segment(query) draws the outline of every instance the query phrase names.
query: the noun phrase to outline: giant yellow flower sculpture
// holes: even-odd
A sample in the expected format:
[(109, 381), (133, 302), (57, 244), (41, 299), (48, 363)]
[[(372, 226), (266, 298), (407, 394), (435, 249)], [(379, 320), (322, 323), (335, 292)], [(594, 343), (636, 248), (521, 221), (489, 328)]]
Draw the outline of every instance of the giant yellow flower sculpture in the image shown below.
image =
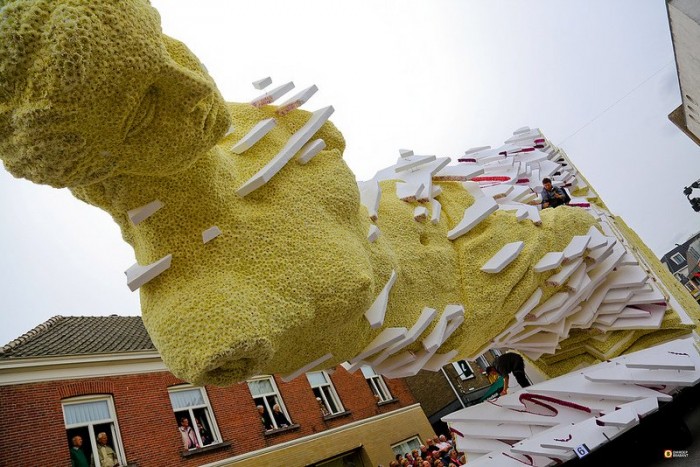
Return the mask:
[[(403, 161), (416, 166), (380, 177), (367, 190), (378, 205), (362, 201), (355, 178), (342, 159), (344, 137), (327, 119), (332, 108), (310, 113), (287, 106), (282, 113), (276, 105), (226, 104), (202, 64), (183, 44), (162, 34), (157, 13), (145, 0), (20, 0), (0, 2), (0, 157), (11, 174), (54, 187), (67, 187), (80, 199), (109, 212), (136, 253), (138, 264), (128, 272), (130, 285), (140, 289), (144, 322), (163, 359), (174, 374), (194, 383), (229, 384), (258, 373), (294, 374), (347, 361), (354, 367), (366, 363), (391, 377), (411, 374), (497, 345), (520, 342), (513, 337), (529, 329), (522, 323), (527, 311), (561, 293), (573, 294), (571, 284), (548, 281), (567, 264), (543, 271), (534, 268), (548, 252), (563, 252), (576, 236), (588, 237), (597, 220), (585, 209), (562, 207), (528, 215), (505, 209), (494, 212), (494, 201), (477, 186), (461, 184), (469, 177), (458, 171), (444, 176), (442, 161), (422, 161), (408, 154)], [(519, 249), (498, 272), (481, 269), (509, 243)], [(434, 167), (426, 182), (411, 194), (410, 174), (420, 165)], [(687, 330), (670, 308), (661, 328)], [(577, 256), (593, 258), (586, 264), (593, 269), (604, 260), (584, 248)], [(533, 358), (542, 356), (530, 344), (519, 347)], [(613, 249), (609, 241), (597, 247)]]

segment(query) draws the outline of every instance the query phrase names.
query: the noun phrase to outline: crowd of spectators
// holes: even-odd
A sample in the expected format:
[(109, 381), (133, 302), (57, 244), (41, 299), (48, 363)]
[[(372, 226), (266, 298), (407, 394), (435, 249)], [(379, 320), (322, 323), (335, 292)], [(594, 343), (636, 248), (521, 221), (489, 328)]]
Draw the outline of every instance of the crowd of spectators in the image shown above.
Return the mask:
[(389, 463), (389, 467), (458, 467), (466, 464), (466, 459), (463, 453), (457, 452), (454, 438), (448, 439), (445, 435), (441, 435), (426, 439), (425, 444), (420, 446), (420, 448), (404, 454), (396, 454), (395, 459)]

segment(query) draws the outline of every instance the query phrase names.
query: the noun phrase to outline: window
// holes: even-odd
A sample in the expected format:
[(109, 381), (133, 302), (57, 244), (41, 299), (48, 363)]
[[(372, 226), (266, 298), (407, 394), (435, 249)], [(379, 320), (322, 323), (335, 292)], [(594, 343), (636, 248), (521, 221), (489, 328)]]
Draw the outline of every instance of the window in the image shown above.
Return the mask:
[(323, 416), (333, 415), (344, 412), (344, 409), (335, 389), (328, 374), (324, 371), (306, 373), (306, 376), (313, 391), (320, 405)]
[(400, 453), (403, 457), (407, 453), (411, 452), (415, 449), (420, 449), (421, 444), (420, 440), (417, 435), (413, 437), (391, 446), (393, 451), (395, 455)]
[(272, 377), (267, 376), (247, 381), (251, 394), (260, 413), (261, 421), (266, 431), (287, 427), (291, 425), (290, 419), (278, 390)]
[(362, 366), (361, 370), (369, 385), (378, 403), (389, 401), (392, 397), (382, 377), (376, 374), (372, 368), (368, 366)]
[[(111, 396), (93, 397), (82, 397), (64, 401), (62, 405), (65, 425), (69, 446), (78, 446), (88, 463), (92, 457), (95, 467), (102, 467), (104, 461), (109, 460), (115, 464), (123, 465), (127, 464), (120, 436), (113, 402)], [(94, 455), (97, 451), (98, 455)]]
[(168, 392), (179, 432), (182, 438), (183, 448), (189, 450), (221, 442), (221, 438), (204, 388), (186, 385), (170, 388)]
[(476, 362), (479, 366), (482, 372), (485, 372), (487, 367), (489, 366), (488, 362), (484, 355), (479, 355), (481, 356), (477, 357)]
[(457, 372), (457, 373), (461, 380), (465, 380), (469, 379), (474, 378), (474, 374), (469, 364), (466, 360), (460, 360), (456, 362), (453, 362), (453, 366)]
[(680, 265), (685, 264), (685, 260), (686, 261), (682, 254), (678, 253), (674, 253), (671, 257), (671, 259), (676, 265)]
[(500, 350), (496, 349), (491, 349), (490, 351), (493, 357), (496, 358), (500, 356), (502, 354)]

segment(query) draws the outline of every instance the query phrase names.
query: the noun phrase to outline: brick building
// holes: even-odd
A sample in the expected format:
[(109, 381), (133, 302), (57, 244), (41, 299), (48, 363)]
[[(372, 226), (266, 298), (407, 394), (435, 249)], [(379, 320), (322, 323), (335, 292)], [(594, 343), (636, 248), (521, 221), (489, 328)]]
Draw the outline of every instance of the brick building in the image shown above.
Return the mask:
[[(394, 450), (406, 450), (417, 445), (419, 440), (434, 434), (428, 421), (403, 379), (386, 380), (366, 368), (351, 374), (339, 366), (332, 372), (310, 372), (286, 383), (277, 375), (262, 376), (228, 387), (197, 387), (180, 380), (167, 371), (138, 317), (58, 317), (53, 318), (0, 349), (0, 416), (5, 422), (0, 425), (0, 466), (29, 465), (70, 465), (70, 440), (78, 434), (83, 440), (83, 451), (88, 459), (98, 446), (97, 435), (103, 432), (121, 465), (140, 466), (201, 465), (330, 466), (339, 465), (372, 466), (393, 460)], [(179, 429), (183, 417), (194, 430)], [(280, 405), (281, 416), (272, 412), (274, 404)], [(194, 447), (187, 450), (185, 441)]]
[(661, 257), (661, 262), (665, 265), (678, 281), (684, 285), (685, 287), (697, 301), (700, 301), (700, 263), (698, 260), (700, 253), (700, 232), (686, 240), (683, 244), (679, 244)]
[(478, 357), (475, 361), (463, 360), (444, 366), (440, 372), (430, 372), (422, 370), (415, 376), (406, 378), (406, 382), (415, 398), (419, 401), (434, 430), (439, 433), (447, 433), (448, 429), (446, 424), (441, 421), (442, 417), (465, 407), (475, 404), (486, 391), (490, 384), (485, 372), (486, 367), (492, 364), (499, 351), (490, 351)]

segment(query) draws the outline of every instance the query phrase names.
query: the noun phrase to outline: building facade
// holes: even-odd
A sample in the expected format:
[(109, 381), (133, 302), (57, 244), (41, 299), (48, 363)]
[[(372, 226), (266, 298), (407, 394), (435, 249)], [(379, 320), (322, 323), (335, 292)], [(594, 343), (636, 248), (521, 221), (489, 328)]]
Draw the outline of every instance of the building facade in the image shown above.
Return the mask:
[[(0, 466), (27, 465), (71, 465), (70, 448), (76, 435), (83, 440), (81, 449), (87, 460), (101, 448), (101, 432), (107, 436), (106, 445), (116, 463), (132, 466), (208, 465), (213, 466), (274, 466), (339, 465), (370, 466), (391, 461), (395, 449), (412, 448), (434, 432), (404, 379), (385, 379), (366, 368), (351, 374), (340, 366), (333, 370), (310, 372), (286, 383), (278, 375), (263, 375), (229, 387), (193, 386), (173, 376), (163, 364), (138, 317), (104, 317), (55, 317), (2, 348), (0, 355), (0, 416), (11, 423), (0, 424)], [(98, 458), (95, 465), (111, 463)]]
[(698, 144), (700, 143), (700, 3), (694, 0), (666, 0), (667, 9), (681, 93), (682, 105), (668, 116), (682, 131)]
[(681, 244), (677, 244), (677, 246), (662, 256), (661, 260), (678, 281), (682, 283), (685, 287), (697, 301), (700, 301), (700, 266), (698, 259), (700, 256), (700, 232)]
[(460, 409), (477, 403), (488, 388), (490, 383), (486, 375), (486, 368), (492, 364), (499, 351), (494, 350), (481, 355), (474, 361), (461, 360), (444, 366), (440, 372), (431, 372), (422, 370), (415, 376), (406, 378), (406, 382), (415, 398), (419, 401), (433, 428), (436, 433), (448, 434), (448, 426), (441, 421), (442, 417)]

